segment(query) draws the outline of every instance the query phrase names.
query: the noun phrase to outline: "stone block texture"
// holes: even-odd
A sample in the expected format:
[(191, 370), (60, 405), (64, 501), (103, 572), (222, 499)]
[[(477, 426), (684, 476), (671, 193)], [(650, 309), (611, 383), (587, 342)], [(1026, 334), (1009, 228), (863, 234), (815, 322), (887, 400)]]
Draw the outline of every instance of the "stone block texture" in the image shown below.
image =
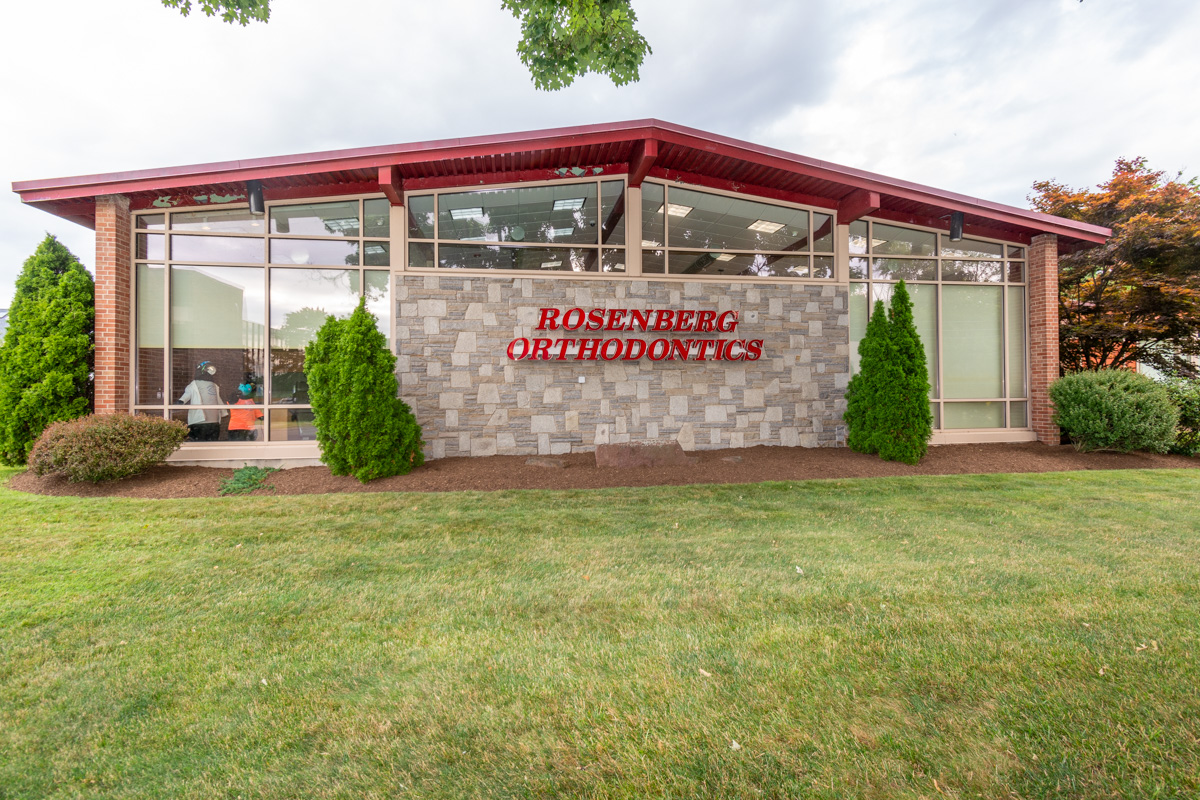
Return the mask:
[[(673, 438), (686, 450), (748, 447), (757, 445), (840, 446), (845, 442), (844, 393), (849, 377), (848, 287), (833, 285), (777, 284), (628, 280), (555, 280), (502, 276), (405, 275), (395, 274), (396, 347), (401, 392), (423, 427), (426, 458), (492, 454), (553, 455), (594, 450), (596, 446)], [(763, 339), (763, 355), (758, 361), (547, 361), (509, 361), (505, 350), (515, 337), (635, 337), (653, 339), (663, 335), (638, 332), (534, 332), (541, 307), (740, 311), (738, 331), (722, 338)], [(695, 339), (704, 334), (666, 334)]]

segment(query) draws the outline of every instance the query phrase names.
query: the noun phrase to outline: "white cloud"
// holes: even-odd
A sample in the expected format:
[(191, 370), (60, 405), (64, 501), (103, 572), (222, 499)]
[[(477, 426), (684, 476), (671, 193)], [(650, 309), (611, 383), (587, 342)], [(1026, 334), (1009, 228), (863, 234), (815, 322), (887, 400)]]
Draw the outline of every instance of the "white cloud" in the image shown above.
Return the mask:
[[(194, 15), (187, 20), (149, 0), (62, 0), (54, 5), (22, 4), (6, 11), (6, 39), (0, 49), (0, 99), (7, 123), (0, 131), (0, 180), (11, 181), (610, 121), (651, 116), (988, 199), (1022, 205), (1031, 181), (1052, 177), (1080, 186), (1103, 180), (1118, 156), (1146, 155), (1156, 168), (1197, 172), (1200, 111), (1191, 99), (1200, 56), (1189, 36), (1200, 21), (1200, 8), (1190, 3), (1108, 4), (1090, 0), (983, 0), (974, 3), (914, 2), (797, 3), (634, 0), (653, 51), (640, 83), (619, 89), (594, 75), (559, 93), (536, 92), (515, 53), (519, 24), (493, 0), (433, 4), (396, 0), (277, 0), (271, 23), (241, 28)], [(27, 207), (6, 191), (0, 201), (0, 307), (7, 303), (18, 268), (47, 230), (57, 235), (90, 265), (92, 232)]]

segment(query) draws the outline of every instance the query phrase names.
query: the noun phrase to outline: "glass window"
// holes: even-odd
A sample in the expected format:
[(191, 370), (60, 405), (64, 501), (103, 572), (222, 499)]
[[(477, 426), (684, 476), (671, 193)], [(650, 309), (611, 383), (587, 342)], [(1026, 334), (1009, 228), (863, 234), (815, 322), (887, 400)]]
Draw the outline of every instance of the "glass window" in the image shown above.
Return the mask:
[(849, 224), (849, 254), (867, 254), (867, 249), (868, 223), (862, 220), (858, 220)]
[(849, 258), (849, 276), (853, 279), (863, 279), (867, 278), (867, 268), (868, 260), (865, 258)]
[(441, 244), (439, 248), (439, 267), (457, 269), (521, 270), (548, 271), (599, 272), (597, 260), (598, 254), (596, 249), (577, 248), (512, 247), (473, 245), (457, 245)]
[(625, 249), (605, 249), (602, 254), (602, 272), (609, 273), (622, 273), (626, 272), (625, 257)]
[(313, 239), (288, 239), (272, 238), (270, 244), (271, 264), (285, 264), (331, 266), (359, 266), (358, 241), (319, 240)]
[(165, 229), (165, 214), (145, 214), (139, 215), (136, 219), (136, 227), (140, 229), (153, 230), (161, 230)]
[[(944, 356), (943, 366), (944, 396), (948, 398), (990, 398), (1003, 397), (1003, 351), (1001, 287), (967, 286), (947, 286), (942, 287), (944, 303), (942, 311)], [(947, 409), (947, 427), (952, 427), (949, 423), (950, 413)]]
[(263, 263), (263, 242), (261, 238), (189, 235), (174, 234), (171, 238), (171, 256), (173, 260), (180, 261), (208, 263)]
[(787, 251), (809, 249), (809, 212), (805, 210), (767, 204), (736, 197), (704, 193), (672, 186), (668, 188), (667, 203), (656, 209), (654, 213), (668, 216), (670, 246), (711, 250)]
[(468, 242), (493, 242), (575, 244), (597, 244), (599, 240), (597, 225), (597, 185), (593, 183), (564, 184), (441, 194), (438, 199), (438, 239)]
[(193, 409), (187, 410), (175, 409), (170, 412), (171, 419), (183, 422), (188, 425), (189, 432), (185, 442), (247, 442), (262, 441), (265, 412), (263, 406), (239, 401), (228, 407), (216, 409)]
[(872, 278), (879, 280), (932, 281), (937, 279), (937, 260), (926, 259), (873, 258), (872, 263)]
[(624, 181), (608, 181), (601, 184), (601, 244), (615, 246), (621, 246), (625, 244), (625, 204)]
[(1004, 402), (970, 402), (968, 403), (944, 403), (944, 429), (971, 429), (1004, 428)]
[(325, 236), (358, 237), (360, 233), (358, 200), (323, 203), (272, 206), (270, 213), (271, 233), (301, 236)]
[(390, 266), (390, 245), (388, 242), (366, 241), (363, 246), (363, 262), (364, 266)]
[(955, 242), (950, 240), (948, 236), (942, 234), (941, 241), (941, 256), (979, 258), (1002, 258), (1004, 254), (1003, 248), (1001, 244), (970, 239), (965, 239)]
[(139, 404), (164, 404), (164, 315), (165, 269), (163, 265), (138, 264), (136, 270), (136, 337), (135, 402)]
[(1003, 278), (1003, 263), (998, 261), (982, 261), (942, 260), (942, 281), (971, 282), (1001, 282)]
[(270, 416), (270, 436), (272, 441), (316, 441), (316, 433), (315, 416), (311, 409), (298, 408), (294, 409), (283, 408), (271, 409)]
[(815, 256), (813, 259), (813, 267), (811, 277), (816, 278), (830, 278), (834, 277), (834, 258), (831, 256)]
[(309, 403), (303, 368), (305, 346), (315, 338), (317, 332), (330, 315), (345, 320), (359, 304), (359, 272), (354, 270), (316, 269), (286, 269), (272, 268), (271, 273), (271, 403)]
[(220, 233), (243, 233), (264, 234), (265, 222), (262, 216), (252, 216), (248, 209), (232, 209), (230, 210), (206, 210), (174, 213), (171, 218), (171, 231), (196, 231)]
[(1021, 428), (1028, 427), (1028, 404), (1024, 401), (1010, 403), (1009, 427), (1016, 428)]
[[(925, 284), (906, 284), (913, 306), (914, 323), (925, 352), (931, 398), (938, 398), (937, 385), (938, 348), (937, 331), (937, 286)], [(873, 295), (871, 299), (872, 307), (876, 300), (882, 300), (886, 308), (890, 309), (895, 284), (887, 283), (872, 283)]]
[(435, 222), (434, 195), (408, 196), (407, 214), (408, 218), (409, 237), (416, 239), (433, 239)]
[(899, 227), (880, 223), (872, 223), (871, 253), (879, 255), (927, 256), (936, 256), (936, 235), (931, 232)]
[(764, 254), (700, 253), (681, 251), (671, 251), (669, 258), (669, 273), (675, 275), (729, 275), (763, 277), (791, 277), (800, 278), (809, 277), (809, 256), (788, 256)]
[(864, 283), (851, 283), (849, 294), (849, 323), (850, 365), (852, 374), (856, 374), (859, 369), (860, 358), (858, 348), (866, 329), (869, 315), (868, 286)]
[(817, 252), (828, 253), (834, 252), (833, 240), (834, 230), (833, 217), (829, 215), (813, 212), (813, 250)]
[[(171, 382), (172, 403), (180, 405), (228, 405), (240, 385), (250, 383), (261, 393), (264, 358), (265, 283), (263, 269), (243, 267), (183, 266), (173, 265), (170, 274)], [(220, 421), (206, 418), (205, 423)]]
[(1009, 282), (1024, 283), (1024, 264), (1020, 262), (1008, 262), (1008, 278)]
[(161, 234), (137, 234), (136, 240), (135, 257), (138, 259), (146, 259), (161, 260), (165, 259), (165, 236)]
[(665, 274), (666, 267), (664, 250), (644, 250), (642, 254), (642, 272), (645, 274)]
[(409, 243), (409, 258), (408, 263), (411, 268), (431, 268), (435, 266), (434, 259), (434, 245), (422, 243)]
[(663, 185), (652, 183), (644, 183), (642, 187), (642, 247), (647, 248), (654, 248), (661, 247), (665, 242), (664, 216), (658, 212), (665, 201), (665, 191)]
[(370, 199), (364, 201), (364, 235), (368, 237), (380, 237), (387, 238), (390, 234), (390, 219), (391, 203), (386, 199)]
[(1025, 358), (1026, 348), (1024, 302), (1024, 288), (1011, 286), (1006, 289), (1007, 294), (1006, 327), (1008, 350), (1008, 397), (1024, 397), (1026, 393), (1026, 369)]
[(365, 275), (364, 295), (366, 299), (366, 307), (377, 319), (377, 327), (390, 342), (392, 329), (391, 322), (390, 287), (391, 279), (390, 272), (378, 270), (366, 270)]

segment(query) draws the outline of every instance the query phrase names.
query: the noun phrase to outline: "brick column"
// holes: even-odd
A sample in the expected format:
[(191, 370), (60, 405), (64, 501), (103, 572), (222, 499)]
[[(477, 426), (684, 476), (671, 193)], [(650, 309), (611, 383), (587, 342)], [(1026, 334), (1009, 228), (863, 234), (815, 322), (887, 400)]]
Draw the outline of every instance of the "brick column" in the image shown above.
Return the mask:
[(132, 386), (130, 371), (132, 275), (131, 243), (132, 229), (128, 198), (122, 195), (105, 195), (96, 198), (95, 235), (96, 252), (95, 267), (96, 346), (95, 351), (95, 413), (126, 413), (129, 408)]
[(1059, 445), (1061, 440), (1060, 429), (1051, 422), (1052, 411), (1048, 393), (1049, 385), (1059, 377), (1058, 255), (1056, 234), (1044, 234), (1033, 237), (1028, 260), (1028, 290), (1030, 381), (1029, 391), (1031, 424), (1040, 442), (1049, 445)]

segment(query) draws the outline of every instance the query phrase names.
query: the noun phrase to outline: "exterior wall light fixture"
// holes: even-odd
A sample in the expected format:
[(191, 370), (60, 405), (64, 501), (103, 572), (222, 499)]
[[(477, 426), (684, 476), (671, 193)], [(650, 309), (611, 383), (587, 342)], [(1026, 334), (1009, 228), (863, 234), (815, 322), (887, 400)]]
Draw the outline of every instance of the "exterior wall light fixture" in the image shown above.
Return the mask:
[(261, 181), (257, 180), (249, 180), (246, 184), (250, 215), (261, 216), (265, 214), (265, 206)]

